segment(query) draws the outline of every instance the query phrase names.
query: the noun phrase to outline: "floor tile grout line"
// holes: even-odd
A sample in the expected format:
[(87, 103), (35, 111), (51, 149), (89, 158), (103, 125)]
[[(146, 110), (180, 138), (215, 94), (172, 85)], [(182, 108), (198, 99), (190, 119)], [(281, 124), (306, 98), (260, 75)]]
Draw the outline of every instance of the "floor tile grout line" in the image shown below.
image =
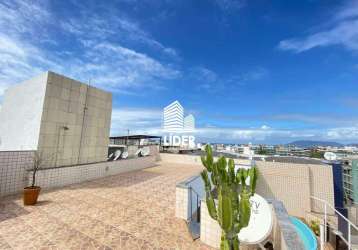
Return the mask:
[(0, 234), (0, 239), (3, 239), (8, 246), (12, 249), (16, 249), (13, 247), (12, 246), (4, 237), (3, 237), (1, 233)]
[[(103, 221), (99, 221), (107, 225), (112, 226), (116, 228), (121, 231), (127, 232), (128, 234), (133, 235), (131, 232), (129, 232), (123, 228), (122, 228), (118, 226), (102, 222)], [(70, 194), (67, 195), (70, 196), (75, 199), (80, 199), (80, 200), (88, 205), (92, 206), (94, 204), (91, 204), (84, 200), (81, 200), (78, 196), (74, 196)], [(166, 233), (174, 235), (178, 237), (182, 237), (182, 235), (176, 233), (164, 232)], [(113, 202), (113, 200), (111, 200), (105, 197), (99, 196), (100, 197), (106, 200)], [(159, 229), (161, 228), (155, 227), (151, 227), (154, 229)], [(66, 206), (67, 209), (73, 210), (73, 209)], [(84, 214), (83, 216), (85, 216), (91, 218), (93, 218), (89, 216)], [(103, 208), (96, 206), (96, 208), (101, 209)], [(149, 226), (151, 225), (146, 224)], [(142, 211), (144, 211), (143, 209)]]
[[(115, 177), (119, 175), (114, 175), (102, 178), (99, 180), (90, 180), (83, 183), (89, 182), (94, 188), (99, 190), (108, 188), (114, 190), (114, 196), (115, 194), (115, 190), (123, 190), (130, 193), (128, 198), (131, 196), (136, 197), (136, 194), (143, 198), (132, 201), (128, 204), (135, 204), (139, 202), (138, 211), (129, 212), (129, 214), (136, 214), (146, 210), (142, 205), (148, 204), (151, 202), (156, 203), (156, 199), (160, 199), (161, 194), (170, 197), (162, 202), (155, 204), (156, 208), (147, 214), (152, 217), (151, 220), (156, 220), (156, 212), (157, 212), (164, 208), (167, 209), (165, 203), (175, 202), (175, 197), (170, 196), (175, 196), (175, 187), (178, 182), (198, 172), (199, 174), (198, 168), (194, 167), (189, 169), (188, 173), (177, 175), (175, 166), (164, 169), (161, 165), (153, 168), (147, 169), (144, 171), (135, 171), (134, 176), (131, 176), (131, 173), (119, 174), (120, 180)], [(89, 193), (92, 195), (96, 192), (92, 192), (81, 183), (70, 185), (50, 190), (46, 193), (50, 199), (54, 200), (55, 207), (48, 210), (44, 208), (39, 209), (41, 213), (45, 213), (49, 220), (52, 218), (59, 222), (59, 225), (62, 224), (67, 226), (71, 229), (87, 237), (93, 241), (100, 244), (103, 247), (110, 247), (102, 242), (104, 240), (97, 240), (96, 231), (89, 231), (89, 234), (84, 232), (86, 227), (76, 229), (76, 227), (72, 227), (74, 222), (79, 221), (76, 217), (72, 217), (71, 213), (78, 211), (74, 209), (76, 202), (64, 204), (55, 198), (61, 197), (61, 194), (56, 196), (56, 192), (60, 192), (64, 189), (81, 189), (81, 185), (84, 188), (80, 191), (85, 195)], [(125, 230), (120, 226), (120, 223), (112, 224), (110, 219), (104, 211), (103, 220), (96, 219), (95, 215), (96, 209), (89, 213), (81, 213), (81, 216), (102, 224), (101, 226), (108, 226), (118, 230), (118, 232), (122, 232), (132, 238), (141, 242), (145, 242), (152, 243), (143, 239), (148, 238), (149, 234), (145, 231), (143, 231), (143, 237), (138, 233), (138, 237), (128, 231), (137, 232), (134, 227), (130, 223), (126, 226), (129, 231)], [(160, 241), (163, 240), (168, 243), (165, 235), (163, 236), (166, 232), (170, 232), (170, 226), (175, 225), (176, 221), (172, 224), (171, 220), (174, 215), (169, 212), (165, 218), (170, 220), (167, 222), (171, 224), (165, 228), (169, 230), (162, 231), (158, 231), (158, 240), (155, 244), (151, 244), (152, 247), (161, 247)], [(96, 198), (108, 202), (108, 205), (117, 204), (121, 207), (127, 207), (125, 202), (122, 202), (117, 199), (111, 199), (110, 195), (106, 196), (104, 191), (96, 195)], [(77, 195), (76, 192), (64, 192), (64, 194), (86, 204), (84, 207), (97, 205), (86, 199), (81, 199), (81, 195)], [(174, 248), (180, 246), (185, 247), (189, 247), (192, 243), (183, 238), (181, 239), (178, 238), (172, 242)], [(69, 219), (64, 221), (59, 217), (54, 216), (51, 212), (60, 211), (61, 208), (65, 208), (68, 212)], [(139, 195), (147, 188), (153, 193), (153, 199), (146, 200), (145, 195)], [(109, 212), (109, 216), (121, 215), (122, 211), (113, 209)], [(155, 185), (163, 185), (167, 192), (163, 192), (158, 195), (160, 189), (155, 187)], [(154, 174), (158, 174), (158, 175), (146, 181), (146, 173)], [(34, 229), (47, 240), (52, 244), (55, 243), (39, 231)], [(175, 230), (173, 236), (181, 236), (181, 232), (179, 232), (184, 229)], [(199, 249), (200, 245), (205, 249), (207, 248), (200, 244), (194, 244), (192, 248)], [(105, 205), (101, 206), (95, 206), (98, 211), (105, 209)], [(51, 193), (54, 192), (55, 194), (51, 199)], [(92, 223), (84, 221), (87, 219), (84, 219), (83, 223)], [(170, 210), (175, 211), (175, 206)], [(125, 223), (127, 223), (126, 219), (123, 217)], [(157, 226), (153, 228), (161, 229)], [(159, 225), (157, 222), (153, 225)], [(62, 214), (66, 215), (67, 211)], [(119, 218), (118, 223), (122, 220)], [(109, 184), (105, 182), (109, 180)], [(144, 223), (148, 225), (147, 221)], [(125, 183), (121, 183), (122, 180)], [(130, 182), (136, 182), (133, 184)], [(142, 218), (142, 214), (139, 214)]]
[[(110, 249), (111, 249), (110, 247), (101, 243), (89, 236), (82, 232), (75, 229), (68, 224), (62, 221), (56, 217), (48, 213), (44, 210), (39, 207), (41, 206), (34, 206), (37, 208), (41, 211), (41, 213), (46, 215), (46, 216), (50, 218), (54, 218), (55, 220), (59, 221), (63, 224), (69, 226), (72, 230), (76, 231), (81, 234), (93, 240), (98, 243), (98, 244), (109, 248)], [(58, 246), (46, 235), (42, 233), (37, 229), (30, 224), (32, 223), (29, 223), (21, 217), (23, 215), (18, 215), (14, 213), (13, 213), (14, 215), (24, 222), (24, 224), (28, 226), (34, 230), (32, 231), (34, 231), (41, 235), (51, 243), (58, 248)], [(70, 250), (70, 248), (65, 248), (68, 249)], [(54, 203), (56, 203), (55, 201)]]
[[(115, 228), (121, 232), (123, 232), (133, 237), (134, 238), (138, 238), (131, 233), (127, 231), (110, 224), (108, 224), (104, 222), (97, 219), (91, 217), (85, 214), (81, 214), (81, 216), (86, 217), (94, 221), (96, 221), (104, 224), (107, 226), (109, 226)], [(98, 241), (91, 236), (86, 233), (83, 232), (76, 229), (73, 229), (80, 233), (94, 240), (104, 246), (110, 248), (108, 249), (112, 249), (112, 248), (104, 243)], [(55, 202), (58, 206), (66, 208), (66, 209), (72, 211), (74, 214), (75, 212), (76, 211), (72, 209), (57, 202)], [(58, 218), (51, 215), (49, 216), (52, 217), (64, 224), (67, 225), (71, 225), (67, 223)], [(141, 239), (142, 241), (151, 245), (152, 245), (151, 243), (145, 240)]]
[[(90, 206), (94, 205), (92, 204), (91, 204), (84, 200), (80, 200), (83, 202), (89, 205)], [(113, 202), (112, 200), (106, 198), (102, 198), (107, 200)], [(73, 196), (71, 197), (78, 199), (78, 198), (76, 195), (75, 197)], [(101, 209), (103, 208), (96, 206), (96, 208)], [(120, 228), (119, 228), (120, 230), (125, 231), (124, 229)], [(139, 209), (139, 210), (144, 211), (146, 210)], [(107, 224), (108, 225), (114, 226), (115, 225)], [(152, 228), (156, 228), (158, 227), (154, 227)], [(71, 208), (66, 207), (69, 209)], [(167, 217), (170, 218), (172, 217)], [(85, 216), (87, 216), (86, 214)]]
[[(11, 212), (7, 212), (14, 215), (15, 217), (9, 219), (13, 219), (15, 218), (20, 220), (22, 221), (24, 225), (29, 226), (27, 227), (32, 228), (32, 230), (36, 232), (40, 235), (42, 236), (48, 241), (52, 244), (57, 247), (57, 245), (47, 237), (39, 231), (32, 226), (32, 225), (22, 218), (20, 218), (24, 215), (19, 215), (15, 213)], [(8, 244), (13, 248), (11, 249), (16, 249), (15, 247), (11, 246), (9, 242), (7, 240)]]

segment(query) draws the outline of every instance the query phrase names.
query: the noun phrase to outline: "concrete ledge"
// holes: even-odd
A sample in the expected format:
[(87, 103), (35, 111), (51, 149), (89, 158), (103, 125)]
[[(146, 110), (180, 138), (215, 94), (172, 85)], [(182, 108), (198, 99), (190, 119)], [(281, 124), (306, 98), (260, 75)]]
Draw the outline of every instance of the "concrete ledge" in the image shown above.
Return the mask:
[(27, 170), (32, 166), (33, 162), (33, 151), (0, 151), (0, 197), (17, 193), (22, 191), (27, 184)]
[(305, 248), (298, 234), (289, 218), (289, 216), (286, 209), (284, 205), (281, 201), (273, 200), (269, 200), (269, 203), (272, 205), (276, 221), (275, 225), (273, 226), (280, 230), (281, 236), (281, 241), (280, 243), (281, 249), (300, 250), (304, 250)]
[(202, 176), (198, 175), (197, 176), (193, 176), (183, 181), (176, 184), (176, 187), (180, 188), (184, 188), (189, 189), (190, 185), (189, 186), (190, 182), (191, 182)]
[[(156, 165), (156, 156), (149, 156), (145, 157), (123, 160), (90, 164), (79, 165), (75, 166), (46, 169), (38, 170), (36, 180), (36, 185), (44, 189), (48, 188), (59, 187), (82, 182), (95, 179), (118, 174), (152, 167)], [(29, 184), (31, 180), (32, 171), (28, 171), (28, 176)]]

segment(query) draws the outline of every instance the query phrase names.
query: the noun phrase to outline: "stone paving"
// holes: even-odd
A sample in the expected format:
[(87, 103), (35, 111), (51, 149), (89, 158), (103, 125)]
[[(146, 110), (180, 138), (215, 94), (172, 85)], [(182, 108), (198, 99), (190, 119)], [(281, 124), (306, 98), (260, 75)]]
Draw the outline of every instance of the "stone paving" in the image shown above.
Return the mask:
[(152, 168), (103, 178), (41, 193), (38, 204), (34, 206), (22, 206), (21, 195), (1, 198), (0, 205), (0, 249), (112, 249), (128, 249), (132, 250), (141, 249), (211, 249), (198, 241), (193, 241), (183, 220), (175, 218), (175, 184), (201, 171), (198, 166), (181, 165), (165, 163)]

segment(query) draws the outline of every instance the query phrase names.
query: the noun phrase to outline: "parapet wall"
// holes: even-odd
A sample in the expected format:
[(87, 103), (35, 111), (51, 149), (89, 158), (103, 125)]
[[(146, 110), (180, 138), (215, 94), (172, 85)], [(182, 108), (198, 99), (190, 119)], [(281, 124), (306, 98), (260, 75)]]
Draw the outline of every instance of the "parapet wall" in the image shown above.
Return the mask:
[[(150, 167), (155, 165), (159, 157), (158, 146), (150, 146), (150, 156), (130, 159), (123, 159), (111, 162), (102, 162), (52, 168), (48, 168), (48, 165), (43, 166), (42, 170), (37, 171), (36, 185), (47, 188), (63, 186), (84, 181), (121, 173)], [(32, 173), (28, 171), (32, 168), (34, 151), (0, 151), (0, 197), (18, 193), (22, 191), (24, 187), (28, 186), (30, 180), (29, 175)]]
[[(196, 218), (197, 209), (200, 208), (200, 240), (211, 247), (217, 248), (220, 246), (221, 230), (218, 222), (212, 219), (209, 215), (205, 199), (204, 188), (197, 186), (201, 180), (200, 176), (193, 176), (181, 182), (176, 185), (176, 205), (175, 216), (189, 222), (192, 218)], [(268, 201), (272, 209), (273, 221), (273, 226), (270, 234), (262, 243), (269, 241), (273, 243), (275, 249), (291, 249), (302, 250), (304, 247), (294, 227), (289, 219), (288, 213), (282, 201), (280, 201), (273, 199), (269, 199)], [(241, 245), (239, 249), (246, 250), (252, 250), (257, 249), (258, 245)], [(199, 194), (200, 205), (196, 203), (197, 201), (195, 194)]]
[[(51, 188), (64, 186), (104, 177), (146, 168), (156, 166), (156, 156), (149, 156), (145, 157), (114, 161), (80, 165), (68, 167), (55, 168), (39, 170), (37, 174), (36, 184), (42, 188)], [(28, 181), (30, 185), (32, 172), (28, 172)]]
[[(334, 194), (332, 169), (330, 165), (285, 163), (256, 161), (259, 172), (259, 179), (257, 189), (257, 193), (264, 197), (279, 200), (283, 202), (289, 214), (297, 217), (306, 218), (307, 212), (323, 212), (323, 207), (314, 201), (309, 197), (314, 196), (325, 200), (331, 204), (334, 204)], [(172, 162), (178, 164), (182, 164), (201, 165), (201, 161), (199, 156), (160, 153), (160, 157), (163, 162)], [(235, 159), (235, 163), (248, 164), (248, 160)]]
[(33, 151), (0, 151), (0, 197), (6, 195), (16, 193), (23, 189), (27, 184), (27, 170), (31, 167), (33, 159)]

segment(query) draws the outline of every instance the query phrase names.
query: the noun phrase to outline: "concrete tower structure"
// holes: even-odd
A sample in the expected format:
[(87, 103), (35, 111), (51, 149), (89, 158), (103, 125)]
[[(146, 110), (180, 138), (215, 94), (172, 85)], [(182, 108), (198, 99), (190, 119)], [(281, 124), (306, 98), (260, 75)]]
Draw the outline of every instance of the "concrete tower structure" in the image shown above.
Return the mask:
[(174, 101), (174, 102), (170, 104), (163, 109), (163, 129), (167, 131), (178, 132), (182, 131), (184, 126), (184, 109), (181, 104), (177, 101)]
[(80, 82), (52, 72), (47, 72), (41, 75), (9, 88), (5, 93), (2, 108), (0, 112), (0, 151), (8, 151), (35, 150), (39, 151), (46, 162), (46, 167), (55, 167), (59, 166), (103, 161), (107, 159), (112, 107), (112, 94)]

